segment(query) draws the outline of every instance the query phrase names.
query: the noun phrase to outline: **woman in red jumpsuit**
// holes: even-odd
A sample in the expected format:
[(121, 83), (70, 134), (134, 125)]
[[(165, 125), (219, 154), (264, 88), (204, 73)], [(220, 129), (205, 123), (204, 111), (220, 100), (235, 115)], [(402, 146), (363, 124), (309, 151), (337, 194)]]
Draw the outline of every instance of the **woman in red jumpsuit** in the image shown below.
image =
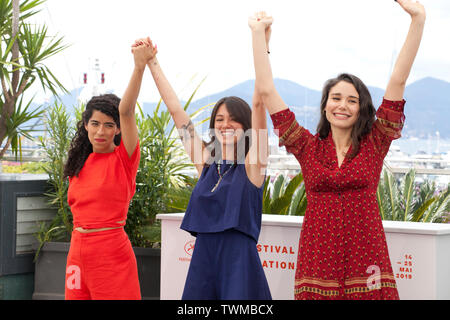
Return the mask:
[(143, 43), (132, 48), (135, 65), (129, 84), (121, 100), (112, 93), (93, 97), (87, 104), (81, 120), (78, 124), (78, 129), (70, 148), (64, 174), (69, 178), (68, 201), (72, 211), (74, 228), (72, 234), (66, 269), (65, 298), (69, 300), (78, 299), (86, 300), (113, 299), (141, 299), (136, 260), (131, 244), (124, 230), (129, 204), (135, 192), (135, 181), (140, 159), (140, 150), (135, 115), (135, 107), (146, 63), (151, 58)]
[(248, 20), (252, 33), (256, 81), (255, 87), (272, 117), (273, 123), (282, 145), (298, 159), (304, 178), (308, 204), (300, 236), (298, 257), (294, 288), (295, 299), (399, 299), (376, 197), (376, 192), (384, 159), (393, 140), (400, 137), (404, 121), (403, 109), (405, 102), (403, 98), (405, 84), (420, 44), (425, 20), (425, 9), (420, 3), (407, 0), (397, 0), (399, 4), (412, 18), (408, 35), (398, 57), (380, 107), (375, 111), (368, 89), (359, 78), (349, 74), (341, 74), (336, 78), (328, 80), (324, 86), (320, 108), (321, 116), (315, 136), (298, 124), (293, 113), (286, 106), (274, 87), (264, 34), (269, 31), (273, 20), (262, 12)]

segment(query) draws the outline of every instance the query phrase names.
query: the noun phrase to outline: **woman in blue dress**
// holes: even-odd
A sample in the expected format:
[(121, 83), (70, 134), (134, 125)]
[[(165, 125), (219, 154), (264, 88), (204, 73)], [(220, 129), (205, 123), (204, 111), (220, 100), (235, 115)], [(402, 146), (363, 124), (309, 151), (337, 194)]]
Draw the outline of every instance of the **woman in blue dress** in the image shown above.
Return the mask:
[(219, 100), (212, 111), (210, 123), (211, 142), (205, 143), (197, 133), (189, 116), (184, 110), (174, 91), (165, 76), (156, 57), (157, 50), (149, 38), (136, 40), (136, 45), (146, 43), (148, 50), (154, 51), (155, 56), (147, 63), (160, 94), (174, 121), (185, 149), (196, 168), (200, 178), (192, 193), (181, 227), (197, 237), (183, 293), (182, 299), (212, 299), (216, 300), (271, 299), (271, 295), (256, 247), (261, 227), (262, 197), (268, 151), (267, 131), (265, 110), (258, 96), (253, 96), (253, 111), (245, 101), (237, 97), (226, 97)]

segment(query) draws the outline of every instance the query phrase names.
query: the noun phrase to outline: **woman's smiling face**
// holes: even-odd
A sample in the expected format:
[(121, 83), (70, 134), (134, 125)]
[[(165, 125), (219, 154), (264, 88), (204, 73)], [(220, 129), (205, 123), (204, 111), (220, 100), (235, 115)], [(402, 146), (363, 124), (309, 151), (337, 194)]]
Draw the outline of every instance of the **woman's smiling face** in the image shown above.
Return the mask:
[(224, 102), (218, 109), (216, 115), (214, 123), (214, 129), (215, 135), (218, 140), (222, 146), (226, 145), (235, 144), (243, 134), (243, 125), (235, 120), (229, 112)]
[(345, 81), (340, 81), (330, 89), (325, 109), (326, 117), (330, 124), (332, 129), (334, 128), (343, 129), (351, 129), (356, 122), (359, 116), (360, 105), (359, 104), (359, 95), (353, 84)]

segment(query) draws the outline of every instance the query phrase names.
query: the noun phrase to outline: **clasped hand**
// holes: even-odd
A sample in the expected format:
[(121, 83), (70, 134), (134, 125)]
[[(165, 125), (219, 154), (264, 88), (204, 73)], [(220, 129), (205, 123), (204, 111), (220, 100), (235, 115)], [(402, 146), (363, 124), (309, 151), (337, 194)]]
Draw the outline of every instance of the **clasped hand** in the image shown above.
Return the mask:
[(145, 68), (145, 65), (149, 62), (156, 56), (157, 52), (157, 46), (152, 43), (151, 39), (148, 36), (147, 38), (143, 38), (135, 40), (134, 45), (133, 43), (131, 47), (131, 51), (133, 54), (136, 67), (141, 67)]
[(248, 18), (248, 24), (252, 31), (256, 32), (259, 31), (264, 31), (265, 33), (265, 37), (267, 45), (267, 49), (269, 49), (269, 43), (271, 35), (271, 26), (273, 22), (273, 18), (271, 16), (267, 16), (265, 11), (261, 11), (256, 13), (252, 16)]

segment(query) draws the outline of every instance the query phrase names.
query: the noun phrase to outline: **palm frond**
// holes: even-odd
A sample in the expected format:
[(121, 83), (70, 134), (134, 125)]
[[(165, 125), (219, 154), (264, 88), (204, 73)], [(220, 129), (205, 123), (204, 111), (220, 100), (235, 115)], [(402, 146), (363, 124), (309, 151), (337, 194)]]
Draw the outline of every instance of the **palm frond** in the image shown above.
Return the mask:
[(410, 170), (405, 176), (405, 177), (403, 181), (403, 192), (402, 196), (404, 208), (402, 211), (403, 219), (403, 221), (407, 221), (408, 217), (410, 216), (413, 205), (413, 194), (414, 188), (415, 172), (414, 170)]
[(431, 198), (427, 200), (419, 207), (415, 210), (411, 217), (410, 221), (416, 222), (420, 222), (423, 217), (424, 213), (428, 211), (429, 207), (436, 201), (436, 198), (435, 197), (431, 197)]
[(440, 193), (440, 195), (436, 196), (436, 200), (430, 205), (428, 209), (424, 215), (423, 222), (432, 222), (437, 221), (441, 222), (445, 216), (450, 212), (450, 187), (446, 187), (448, 189)]
[(269, 187), (270, 181), (270, 176), (267, 176), (264, 183), (263, 194), (263, 198), (262, 213), (269, 214), (270, 202), (270, 191)]
[(283, 190), (285, 181), (285, 177), (281, 174), (279, 174), (275, 179), (274, 184), (273, 182), (272, 199), (274, 200), (281, 197), (283, 194)]

